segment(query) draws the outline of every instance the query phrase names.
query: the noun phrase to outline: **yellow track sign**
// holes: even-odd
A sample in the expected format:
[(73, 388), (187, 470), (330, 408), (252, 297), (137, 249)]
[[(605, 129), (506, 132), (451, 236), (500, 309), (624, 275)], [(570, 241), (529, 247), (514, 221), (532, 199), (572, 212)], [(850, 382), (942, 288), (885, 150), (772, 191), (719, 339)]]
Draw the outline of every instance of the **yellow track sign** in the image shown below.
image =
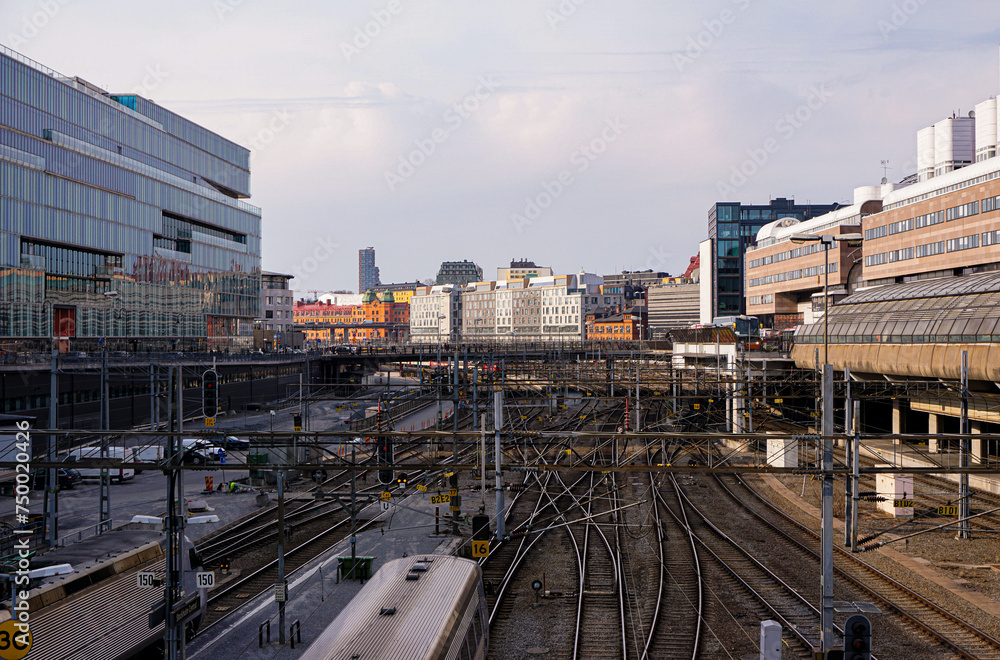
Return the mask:
[(32, 644), (32, 637), (30, 631), (26, 632), (22, 631), (18, 623), (13, 620), (7, 620), (0, 624), (0, 657), (4, 660), (19, 660), (27, 655), (31, 648)]
[(941, 505), (937, 507), (937, 511), (938, 515), (947, 516), (958, 516), (958, 505)]
[(489, 540), (472, 540), (472, 556), (475, 558), (489, 557)]
[(893, 499), (893, 507), (904, 508), (912, 508), (914, 505), (914, 499)]
[(392, 496), (391, 492), (387, 491), (383, 491), (382, 493), (381, 491), (380, 499), (383, 501), (391, 501), (392, 497)]
[(446, 504), (450, 503), (450, 495), (444, 495), (438, 494), (440, 495), (432, 495), (430, 498), (432, 504)]
[(422, 492), (426, 492), (427, 490), (427, 486), (422, 484), (417, 484), (416, 487), (417, 490)]
[(215, 418), (213, 417), (206, 417), (205, 420), (205, 427), (210, 428), (215, 426)]

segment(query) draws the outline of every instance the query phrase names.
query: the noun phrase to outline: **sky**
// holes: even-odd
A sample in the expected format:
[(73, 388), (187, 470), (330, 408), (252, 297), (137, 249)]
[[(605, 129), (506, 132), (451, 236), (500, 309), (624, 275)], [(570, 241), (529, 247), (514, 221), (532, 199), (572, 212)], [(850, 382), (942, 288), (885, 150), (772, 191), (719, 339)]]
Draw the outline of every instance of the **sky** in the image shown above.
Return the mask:
[(79, 76), (114, 93), (138, 93), (251, 149), (252, 203), (263, 209), (263, 269), (296, 274), (292, 286), (301, 292), (357, 288), (357, 250), (373, 245), (383, 283), (433, 278), (442, 260), (473, 260), (491, 277), (512, 259), (529, 259), (563, 273), (648, 269), (681, 275), (708, 231), (707, 211), (717, 200), (762, 204), (777, 196), (813, 203), (851, 202), (854, 187), (898, 180), (915, 171), (916, 131), (997, 94), (1000, 84), (1000, 3), (992, 0), (841, 0), (837, 2), (738, 0), (505, 0), (501, 2), (376, 0), (177, 0), (153, 3), (114, 0), (3, 0), (0, 4), (0, 43), (64, 74)]

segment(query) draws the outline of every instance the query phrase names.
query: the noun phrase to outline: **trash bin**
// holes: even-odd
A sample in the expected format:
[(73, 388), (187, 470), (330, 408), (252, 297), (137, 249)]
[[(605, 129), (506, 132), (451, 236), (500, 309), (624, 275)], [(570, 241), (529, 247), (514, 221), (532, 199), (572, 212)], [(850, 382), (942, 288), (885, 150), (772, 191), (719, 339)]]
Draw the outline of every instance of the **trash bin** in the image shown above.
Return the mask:
[(371, 578), (372, 572), (373, 556), (356, 556), (353, 561), (351, 556), (339, 556), (338, 563), (339, 579), (359, 579), (363, 581)]

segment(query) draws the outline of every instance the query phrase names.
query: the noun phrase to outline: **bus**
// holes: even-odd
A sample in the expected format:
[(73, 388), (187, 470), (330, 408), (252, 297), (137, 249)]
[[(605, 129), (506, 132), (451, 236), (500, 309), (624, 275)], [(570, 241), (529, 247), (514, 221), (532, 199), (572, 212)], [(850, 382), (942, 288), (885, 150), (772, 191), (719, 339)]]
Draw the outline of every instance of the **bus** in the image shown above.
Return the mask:
[(753, 316), (739, 315), (737, 316), (722, 316), (713, 318), (713, 325), (720, 327), (727, 327), (733, 329), (739, 343), (749, 349), (760, 349), (761, 343), (760, 339), (761, 335), (759, 318)]

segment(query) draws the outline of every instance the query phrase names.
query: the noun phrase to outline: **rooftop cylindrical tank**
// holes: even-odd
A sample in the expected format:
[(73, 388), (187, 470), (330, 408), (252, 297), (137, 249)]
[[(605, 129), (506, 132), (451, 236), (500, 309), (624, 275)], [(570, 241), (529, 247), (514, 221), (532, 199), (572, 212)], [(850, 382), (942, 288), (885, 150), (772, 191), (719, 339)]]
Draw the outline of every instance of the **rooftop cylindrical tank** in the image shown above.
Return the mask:
[(975, 137), (975, 158), (976, 162), (996, 156), (997, 135), (997, 122), (998, 116), (997, 101), (994, 97), (975, 105), (976, 128)]
[(931, 126), (917, 131), (917, 159), (918, 177), (921, 182), (934, 176), (935, 149), (935, 127)]

